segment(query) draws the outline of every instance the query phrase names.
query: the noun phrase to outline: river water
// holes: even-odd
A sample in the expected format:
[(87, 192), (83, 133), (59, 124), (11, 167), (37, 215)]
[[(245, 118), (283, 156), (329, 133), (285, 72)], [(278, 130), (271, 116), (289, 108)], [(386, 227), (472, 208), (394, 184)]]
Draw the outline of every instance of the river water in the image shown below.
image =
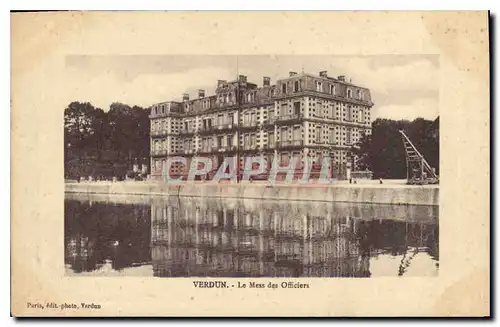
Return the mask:
[(437, 276), (439, 268), (438, 206), (406, 206), (330, 203), (303, 201), (278, 201), (215, 199), (132, 196), (110, 196), (65, 194), (65, 266), (67, 275), (83, 276), (226, 277), (365, 277), (388, 276)]

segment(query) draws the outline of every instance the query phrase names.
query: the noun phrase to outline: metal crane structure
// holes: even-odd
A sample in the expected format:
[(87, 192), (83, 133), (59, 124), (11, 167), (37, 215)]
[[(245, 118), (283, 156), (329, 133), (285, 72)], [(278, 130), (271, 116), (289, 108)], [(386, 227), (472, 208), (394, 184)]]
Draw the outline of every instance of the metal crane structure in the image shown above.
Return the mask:
[(439, 179), (434, 170), (427, 162), (420, 152), (416, 148), (412, 143), (406, 134), (400, 129), (405, 149), (406, 155), (407, 179), (407, 184), (416, 184), (420, 185), (427, 184), (439, 184)]

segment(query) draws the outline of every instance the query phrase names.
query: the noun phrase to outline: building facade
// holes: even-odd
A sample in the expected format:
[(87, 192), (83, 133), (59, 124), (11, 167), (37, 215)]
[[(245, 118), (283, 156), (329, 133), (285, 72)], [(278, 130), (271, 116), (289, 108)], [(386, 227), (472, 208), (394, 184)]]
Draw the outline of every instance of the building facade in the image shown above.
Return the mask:
[(167, 158), (177, 156), (186, 157), (189, 167), (189, 160), (194, 156), (211, 157), (213, 163), (212, 167), (215, 171), (226, 156), (238, 157), (240, 170), (244, 167), (243, 157), (254, 156), (264, 156), (270, 164), (276, 155), (283, 166), (287, 166), (291, 159), (301, 162), (308, 156), (315, 163), (321, 163), (324, 157), (330, 157), (332, 175), (341, 174), (348, 160), (351, 148), (364, 134), (371, 134), (371, 120), (370, 111), (373, 105), (369, 89), (352, 84), (343, 76), (329, 77), (325, 70), (316, 75), (291, 72), (287, 78), (279, 79), (273, 86), (269, 77), (264, 77), (262, 87), (248, 81), (246, 76), (241, 75), (234, 81), (218, 80), (215, 95), (205, 96), (205, 90), (199, 90), (197, 99), (190, 99), (188, 94), (184, 94), (181, 102), (171, 101), (154, 104), (151, 108), (151, 174), (153, 179), (161, 179), (167, 168), (174, 175), (187, 175), (187, 168), (179, 163), (167, 167)]

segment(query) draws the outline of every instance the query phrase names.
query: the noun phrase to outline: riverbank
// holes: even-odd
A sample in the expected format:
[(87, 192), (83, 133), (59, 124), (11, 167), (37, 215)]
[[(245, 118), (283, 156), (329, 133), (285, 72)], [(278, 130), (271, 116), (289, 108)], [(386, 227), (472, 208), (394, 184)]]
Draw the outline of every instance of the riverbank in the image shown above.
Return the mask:
[(409, 205), (430, 205), (435, 206), (439, 205), (439, 187), (435, 185), (420, 186), (406, 185), (399, 181), (389, 181), (382, 184), (377, 184), (373, 181), (359, 182), (358, 184), (338, 183), (328, 185), (314, 184), (301, 185), (297, 184), (280, 184), (270, 185), (266, 182), (242, 183), (238, 184), (226, 183), (193, 182), (176, 185), (169, 185), (158, 182), (97, 182), (65, 183), (65, 193), (133, 195), (178, 196), (217, 198), (252, 199), (337, 202)]

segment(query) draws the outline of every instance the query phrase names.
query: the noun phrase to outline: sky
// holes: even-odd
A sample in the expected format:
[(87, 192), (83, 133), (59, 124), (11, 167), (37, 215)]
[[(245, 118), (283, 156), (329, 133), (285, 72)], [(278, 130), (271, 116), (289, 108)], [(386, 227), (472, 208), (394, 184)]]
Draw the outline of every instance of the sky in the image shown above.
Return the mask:
[(238, 74), (247, 76), (249, 81), (261, 86), (263, 76), (269, 76), (273, 85), (277, 79), (286, 78), (290, 71), (301, 72), (317, 75), (320, 71), (327, 70), (329, 76), (345, 75), (352, 83), (370, 89), (374, 106), (372, 110), (372, 118), (413, 119), (420, 117), (428, 119), (436, 119), (439, 113), (439, 55), (433, 55), (322, 56), (306, 55), (252, 55), (248, 56), (214, 55), (119, 55), (115, 56), (87, 55), (68, 55), (66, 59), (67, 80), (72, 92), (73, 101), (88, 102), (107, 111), (111, 103), (118, 102), (146, 107), (155, 103), (181, 99), (183, 93), (189, 93), (192, 99), (197, 97), (197, 89), (205, 89), (207, 95), (213, 95), (218, 79), (234, 80)]

